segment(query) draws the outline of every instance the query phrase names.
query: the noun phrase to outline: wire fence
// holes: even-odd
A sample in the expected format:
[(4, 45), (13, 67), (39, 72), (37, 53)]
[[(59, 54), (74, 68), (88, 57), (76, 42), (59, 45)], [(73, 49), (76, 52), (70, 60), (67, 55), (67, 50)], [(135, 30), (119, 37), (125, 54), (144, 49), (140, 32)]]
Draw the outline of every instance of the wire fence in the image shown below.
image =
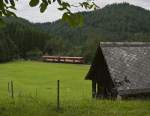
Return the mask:
[[(68, 103), (64, 101), (66, 101), (73, 100), (74, 104), (76, 100), (79, 99), (83, 98), (87, 98), (87, 92), (88, 88), (86, 91), (81, 91), (81, 88), (79, 91), (78, 87), (75, 87), (71, 88), (70, 84), (68, 85), (66, 85), (66, 82), (62, 87), (62, 82), (59, 80), (55, 81), (55, 85), (54, 87), (54, 82), (51, 88), (51, 83), (48, 84), (50, 85), (45, 88), (46, 87), (40, 87), (40, 85), (36, 86), (38, 87), (34, 86), (32, 87), (32, 91), (28, 90), (28, 88), (25, 90), (21, 88), (20, 87), (19, 85), (15, 83), (16, 82), (12, 80), (8, 82), (7, 89), (7, 95), (9, 99), (15, 100), (19, 97), (26, 97), (26, 95), (30, 96), (35, 99), (36, 98), (41, 98), (45, 99), (48, 98), (48, 102), (52, 102), (54, 103), (56, 107), (56, 111), (60, 111), (61, 107), (62, 108), (61, 104), (65, 102), (66, 103)], [(76, 88), (78, 89), (74, 91), (73, 89)], [(28, 86), (23, 87), (25, 88)], [(22, 84), (20, 83), (19, 83), (20, 85)], [(84, 90), (85, 88), (86, 88), (85, 86)], [(89, 93), (88, 95), (90, 95)]]

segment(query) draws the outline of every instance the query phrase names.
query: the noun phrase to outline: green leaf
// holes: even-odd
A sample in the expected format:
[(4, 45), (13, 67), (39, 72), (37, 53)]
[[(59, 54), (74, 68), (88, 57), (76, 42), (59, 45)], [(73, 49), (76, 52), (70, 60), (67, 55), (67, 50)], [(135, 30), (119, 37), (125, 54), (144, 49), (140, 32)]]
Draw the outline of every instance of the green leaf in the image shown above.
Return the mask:
[(57, 0), (57, 1), (60, 6), (62, 2), (61, 0)]
[(43, 2), (42, 4), (41, 2), (40, 8), (40, 12), (43, 13), (47, 8), (48, 4)]
[(62, 20), (66, 22), (72, 27), (83, 26), (83, 16), (78, 14), (72, 14), (71, 12), (67, 12), (63, 14)]
[(3, 13), (0, 11), (0, 15), (1, 17)]
[(48, 3), (51, 4), (51, 0), (48, 0)]
[(6, 10), (7, 14), (7, 16), (13, 16), (17, 17), (15, 13), (8, 10)]
[(2, 14), (5, 16), (7, 16), (7, 11), (6, 10), (2, 10)]
[(65, 8), (64, 7), (58, 8), (58, 9), (62, 11), (63, 10), (65, 10)]
[(67, 12), (63, 14), (62, 20), (69, 24), (71, 27), (75, 27), (75, 23), (72, 17), (70, 12)]
[(9, 0), (12, 6), (15, 6), (15, 4), (14, 0)]
[(0, 10), (4, 8), (4, 4), (3, 1), (0, 0)]
[(4, 1), (8, 4), (9, 3), (8, 0), (6, 0)]
[(71, 7), (69, 3), (65, 2), (63, 2), (62, 5), (64, 7)]
[(39, 0), (31, 0), (29, 4), (31, 7), (34, 7), (38, 5), (39, 4)]
[(42, 2), (43, 2), (47, 4), (48, 4), (48, 1), (46, 0), (42, 0)]
[(8, 8), (10, 8), (14, 10), (15, 10), (17, 9), (13, 6), (9, 6)]
[(62, 20), (66, 21), (70, 18), (69, 17), (68, 13), (64, 13), (62, 17)]

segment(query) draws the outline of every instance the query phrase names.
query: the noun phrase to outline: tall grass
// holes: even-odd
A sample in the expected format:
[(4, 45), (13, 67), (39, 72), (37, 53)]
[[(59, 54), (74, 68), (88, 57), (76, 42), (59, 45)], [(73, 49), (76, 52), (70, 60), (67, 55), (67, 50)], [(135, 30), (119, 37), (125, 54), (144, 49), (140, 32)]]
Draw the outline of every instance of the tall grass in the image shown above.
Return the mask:
[(80, 101), (81, 100), (75, 101), (74, 100), (67, 102), (69, 101), (62, 102), (60, 111), (58, 112), (56, 109), (56, 104), (43, 100), (29, 96), (23, 96), (23, 97), (15, 99), (15, 100), (6, 99), (6, 100), (1, 102), (0, 105), (0, 116), (61, 116), (59, 115), (64, 116), (149, 116), (150, 114), (150, 102), (148, 101), (142, 101), (138, 100), (134, 101), (118, 101), (100, 100), (90, 100), (92, 99), (87, 100), (87, 99)]
[[(91, 84), (89, 81), (85, 81), (84, 78), (90, 66), (86, 65), (60, 64), (33, 62), (29, 61), (27, 62), (20, 61), (22, 62), (15, 62), (3, 64), (0, 64), (0, 116), (61, 116), (119, 116), (150, 116), (150, 101), (148, 100), (115, 101), (107, 100), (95, 100), (91, 99)], [(14, 84), (14, 91), (15, 97), (13, 101), (8, 95), (7, 84), (9, 80), (13, 80)], [(61, 110), (58, 112), (56, 109), (56, 104), (57, 94), (56, 87), (58, 78), (60, 81), (60, 102)]]

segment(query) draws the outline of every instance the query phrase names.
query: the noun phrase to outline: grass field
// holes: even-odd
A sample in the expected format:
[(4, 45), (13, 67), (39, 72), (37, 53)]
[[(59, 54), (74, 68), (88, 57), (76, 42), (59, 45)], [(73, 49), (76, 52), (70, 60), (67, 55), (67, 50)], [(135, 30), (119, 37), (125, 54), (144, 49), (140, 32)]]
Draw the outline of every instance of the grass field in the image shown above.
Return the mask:
[[(18, 61), (16, 62), (7, 63), (3, 64), (0, 64), (0, 116), (142, 116), (140, 115), (146, 116), (150, 116), (150, 101), (148, 100), (117, 101), (99, 100), (91, 100), (91, 85), (90, 81), (85, 81), (84, 78), (89, 69), (89, 65), (64, 64), (44, 63), (40, 62), (22, 61)], [(56, 83), (59, 78), (60, 82), (60, 92), (61, 108), (60, 112), (56, 112), (56, 87), (57, 89)], [(8, 82), (13, 79), (14, 85), (15, 100), (12, 100), (8, 95)]]

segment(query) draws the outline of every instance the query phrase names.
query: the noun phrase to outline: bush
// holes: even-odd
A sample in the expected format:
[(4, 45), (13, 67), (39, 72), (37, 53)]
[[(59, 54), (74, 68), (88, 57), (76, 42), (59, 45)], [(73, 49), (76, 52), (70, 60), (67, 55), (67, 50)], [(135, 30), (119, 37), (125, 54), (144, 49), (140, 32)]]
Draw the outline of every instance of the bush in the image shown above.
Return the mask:
[(37, 48), (34, 49), (28, 52), (27, 52), (26, 56), (27, 54), (27, 59), (33, 60), (37, 60), (40, 59), (41, 55), (42, 55), (42, 51)]

